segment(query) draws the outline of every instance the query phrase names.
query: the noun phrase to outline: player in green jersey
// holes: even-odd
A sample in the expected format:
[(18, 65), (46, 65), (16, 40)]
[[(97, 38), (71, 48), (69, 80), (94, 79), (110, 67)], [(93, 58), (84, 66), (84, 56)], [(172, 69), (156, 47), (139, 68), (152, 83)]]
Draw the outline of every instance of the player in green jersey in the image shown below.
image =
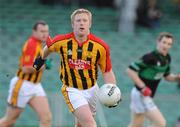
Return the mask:
[(158, 108), (153, 101), (153, 98), (156, 92), (157, 87), (162, 78), (165, 78), (165, 80), (170, 81), (176, 81), (176, 82), (180, 81), (180, 75), (172, 74), (170, 70), (171, 56), (170, 58), (169, 49), (172, 47), (174, 38), (173, 39), (173, 35), (169, 33), (163, 32), (158, 36), (156, 49), (155, 50), (144, 55), (137, 61), (132, 63), (127, 70), (128, 76), (132, 79), (135, 84), (135, 86), (132, 90), (131, 95), (131, 102), (130, 106), (132, 113), (132, 118), (129, 127), (142, 127), (144, 122), (144, 118), (145, 118), (149, 119), (152, 123), (151, 127), (165, 127), (166, 125), (166, 121), (162, 114)]

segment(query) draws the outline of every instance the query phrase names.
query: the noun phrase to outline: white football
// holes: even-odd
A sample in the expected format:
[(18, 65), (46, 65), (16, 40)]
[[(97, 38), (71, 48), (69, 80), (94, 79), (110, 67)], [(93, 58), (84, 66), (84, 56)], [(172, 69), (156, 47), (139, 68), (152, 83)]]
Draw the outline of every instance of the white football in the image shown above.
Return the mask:
[(120, 102), (121, 98), (121, 92), (120, 90), (116, 85), (112, 84), (104, 84), (104, 85), (100, 87), (98, 94), (99, 101), (104, 105), (110, 107), (110, 106), (114, 106), (118, 104)]

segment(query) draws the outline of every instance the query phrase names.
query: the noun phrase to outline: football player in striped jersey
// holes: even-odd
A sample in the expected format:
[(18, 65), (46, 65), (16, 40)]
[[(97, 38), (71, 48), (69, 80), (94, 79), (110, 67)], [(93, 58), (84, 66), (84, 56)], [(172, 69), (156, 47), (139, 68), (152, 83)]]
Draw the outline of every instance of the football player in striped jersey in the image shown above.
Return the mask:
[(116, 83), (115, 76), (113, 72), (112, 67), (110, 56), (110, 49), (108, 45), (101, 39), (95, 36), (94, 34), (90, 33), (90, 29), (92, 21), (92, 15), (90, 11), (85, 9), (77, 9), (72, 13), (71, 17), (71, 21), (73, 32), (66, 34), (62, 35), (58, 35), (51, 41), (47, 42), (47, 46), (44, 48), (44, 52), (43, 57), (35, 61), (34, 65), (37, 70), (42, 67), (44, 59), (52, 52), (57, 52), (60, 56), (61, 65), (60, 66), (60, 78), (63, 84), (62, 87), (62, 93), (64, 97), (66, 103), (70, 111), (74, 114), (75, 118), (75, 127), (97, 127), (95, 120), (93, 118), (96, 112), (97, 93), (99, 88), (97, 84), (98, 74), (98, 67), (100, 67), (103, 77), (105, 83), (110, 83), (115, 85)]
[(51, 114), (47, 98), (44, 90), (41, 84), (41, 80), (43, 72), (44, 69), (46, 65), (42, 67), (42, 69), (37, 72), (32, 66), (34, 62), (35, 58), (42, 55), (43, 47), (43, 42), (45, 42), (49, 35), (49, 30), (48, 26), (46, 22), (40, 20), (35, 23), (33, 27), (32, 34), (32, 35), (25, 43), (22, 50), (22, 53), (19, 60), (19, 68), (15, 77), (12, 78), (10, 82), (9, 95), (7, 100), (8, 104), (5, 116), (4, 117), (0, 119), (0, 127), (6, 127), (13, 126), (15, 123), (17, 119), (24, 110), (24, 109), (28, 103), (37, 113), (40, 121), (39, 126), (42, 127), (51, 127)]

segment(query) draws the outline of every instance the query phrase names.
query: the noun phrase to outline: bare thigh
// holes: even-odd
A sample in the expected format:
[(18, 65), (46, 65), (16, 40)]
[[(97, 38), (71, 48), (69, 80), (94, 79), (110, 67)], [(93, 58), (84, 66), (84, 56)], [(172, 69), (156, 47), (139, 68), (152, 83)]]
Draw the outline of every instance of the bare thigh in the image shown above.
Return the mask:
[(165, 119), (162, 114), (159, 110), (158, 108), (153, 110), (152, 110), (145, 113), (146, 117), (150, 120), (156, 125), (163, 126), (165, 126), (166, 122)]
[(25, 109), (14, 107), (13, 107), (9, 105), (6, 110), (5, 116), (1, 119), (0, 120), (0, 126), (12, 126), (14, 123), (15, 125), (15, 123), (17, 119), (23, 111)]
[(82, 127), (78, 121), (76, 117), (75, 120), (75, 127)]
[(132, 113), (131, 116), (131, 122), (129, 126), (130, 127), (142, 127), (144, 122), (144, 119), (145, 117), (143, 113), (137, 113), (139, 114), (135, 113)]
[(51, 114), (48, 102), (47, 98), (44, 96), (36, 96), (38, 97), (34, 97), (30, 100), (29, 104), (38, 114), (40, 118), (44, 116), (44, 115), (48, 115)]
[(74, 115), (76, 116), (77, 122), (76, 120), (77, 123), (75, 124), (79, 124), (83, 127), (96, 127), (96, 123), (94, 119), (92, 114), (88, 105), (84, 105), (80, 107), (75, 110)]
[(5, 116), (10, 119), (14, 119), (19, 117), (20, 115), (24, 110), (23, 108), (13, 107), (10, 105), (7, 107), (6, 114)]

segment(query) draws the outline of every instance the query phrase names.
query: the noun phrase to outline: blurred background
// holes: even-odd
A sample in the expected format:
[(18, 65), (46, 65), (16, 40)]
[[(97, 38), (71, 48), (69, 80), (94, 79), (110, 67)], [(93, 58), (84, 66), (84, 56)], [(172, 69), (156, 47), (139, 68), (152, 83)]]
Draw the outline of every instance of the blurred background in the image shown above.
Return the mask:
[[(28, 0), (0, 0), (0, 117), (4, 116), (6, 105), (7, 105), (6, 100), (8, 94), (9, 82), (14, 75), (18, 67), (18, 60), (21, 53), (21, 49), (27, 38), (31, 35), (32, 25), (39, 19), (45, 20), (50, 25), (50, 32), (51, 36), (59, 34), (63, 34), (71, 31), (70, 16), (73, 10), (81, 7), (89, 9), (93, 15), (93, 23), (91, 31), (97, 36), (104, 39), (109, 45), (111, 49), (111, 54), (113, 67), (117, 80), (117, 84), (120, 88), (122, 93), (122, 101), (118, 107), (111, 109), (105, 107), (101, 105), (98, 106), (98, 110), (96, 118), (99, 127), (126, 127), (130, 120), (130, 109), (129, 111), (130, 93), (132, 86), (133, 88), (132, 82), (127, 76), (125, 70), (132, 61), (134, 61), (143, 54), (155, 48), (155, 42), (159, 32), (167, 31), (175, 35), (175, 42), (171, 50), (172, 60), (172, 72), (176, 73), (180, 73), (180, 0)], [(50, 56), (53, 60), (53, 66), (51, 70), (45, 71), (42, 82), (47, 94), (53, 115), (53, 127), (72, 127), (74, 122), (72, 114), (68, 110), (63, 100), (60, 89), (62, 84), (59, 79), (58, 73), (59, 63), (59, 56), (56, 54)], [(162, 80), (155, 97), (155, 101), (167, 120), (167, 127), (173, 127), (175, 123), (180, 115), (180, 89), (176, 83), (168, 83)], [(33, 110), (27, 107), (16, 123), (15, 127), (38, 127), (38, 119)], [(99, 87), (103, 84), (101, 76), (98, 81)]]

